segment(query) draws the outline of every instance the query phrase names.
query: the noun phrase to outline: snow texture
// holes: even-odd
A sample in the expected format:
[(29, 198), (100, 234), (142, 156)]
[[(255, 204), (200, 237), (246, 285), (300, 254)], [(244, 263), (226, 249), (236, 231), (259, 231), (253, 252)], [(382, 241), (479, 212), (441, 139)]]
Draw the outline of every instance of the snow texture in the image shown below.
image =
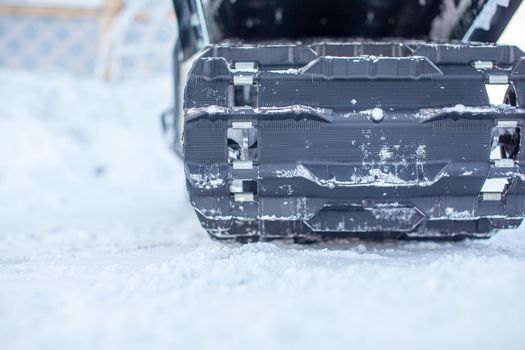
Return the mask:
[(475, 30), (480, 28), (486, 31), (490, 30), (492, 24), (492, 20), (498, 9), (498, 7), (502, 7), (507, 8), (510, 4), (510, 0), (490, 0), (484, 4), (483, 8), (465, 35), (463, 40), (468, 40), (474, 31)]
[(199, 225), (185, 195), (183, 166), (163, 145), (158, 116), (171, 103), (170, 79), (107, 85), (61, 75), (32, 76), (27, 73), (0, 71), (0, 310), (1, 349), (310, 349), (450, 349), (523, 349), (525, 345), (525, 231), (506, 231), (488, 240), (447, 243), (355, 243), (306, 246), (271, 244), (225, 245), (211, 241)]
[(430, 37), (433, 40), (444, 39), (448, 39), (452, 33), (452, 31), (459, 21), (467, 9), (471, 4), (471, 0), (461, 0), (457, 1), (451, 0), (443, 0), (441, 6), (441, 14), (433, 19), (431, 26)]

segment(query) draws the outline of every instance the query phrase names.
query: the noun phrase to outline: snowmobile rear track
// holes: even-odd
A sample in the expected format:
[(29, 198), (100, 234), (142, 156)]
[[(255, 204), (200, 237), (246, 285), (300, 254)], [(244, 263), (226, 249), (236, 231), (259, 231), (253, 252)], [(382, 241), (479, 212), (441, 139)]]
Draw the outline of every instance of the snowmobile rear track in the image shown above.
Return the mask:
[[(525, 112), (525, 54), (516, 47), (479, 44), (446, 44), (411, 41), (394, 42), (318, 41), (298, 43), (247, 44), (231, 42), (214, 45), (206, 49), (195, 62), (188, 76), (184, 97), (184, 158), (188, 192), (201, 222), (213, 238), (243, 241), (286, 239), (306, 241), (323, 239), (356, 237), (365, 239), (392, 238), (450, 239), (468, 237), (487, 237), (499, 229), (519, 227), (525, 215), (524, 148), (522, 140)], [(487, 87), (492, 85), (505, 85), (508, 91), (500, 105), (490, 104)]]

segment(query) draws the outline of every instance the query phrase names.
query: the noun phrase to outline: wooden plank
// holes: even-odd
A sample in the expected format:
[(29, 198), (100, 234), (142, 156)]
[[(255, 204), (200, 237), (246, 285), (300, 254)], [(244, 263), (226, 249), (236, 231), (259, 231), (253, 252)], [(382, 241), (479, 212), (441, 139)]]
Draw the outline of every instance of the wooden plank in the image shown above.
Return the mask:
[(104, 0), (104, 6), (100, 15), (100, 32), (101, 38), (105, 34), (110, 27), (112, 23), (117, 16), (121, 11), (123, 7), (123, 0)]
[(84, 8), (60, 7), (38, 6), (33, 6), (29, 7), (27, 6), (5, 5), (0, 5), (0, 16), (31, 16), (62, 17), (95, 17), (99, 15), (101, 10), (100, 9)]
[(101, 17), (102, 22), (115, 17), (122, 8), (123, 5), (122, 0), (104, 0), (101, 6), (97, 7), (87, 6), (89, 7), (75, 6), (60, 6), (44, 5), (14, 4), (0, 4), (0, 16), (41, 16), (63, 18), (71, 18), (79, 17), (88, 18)]

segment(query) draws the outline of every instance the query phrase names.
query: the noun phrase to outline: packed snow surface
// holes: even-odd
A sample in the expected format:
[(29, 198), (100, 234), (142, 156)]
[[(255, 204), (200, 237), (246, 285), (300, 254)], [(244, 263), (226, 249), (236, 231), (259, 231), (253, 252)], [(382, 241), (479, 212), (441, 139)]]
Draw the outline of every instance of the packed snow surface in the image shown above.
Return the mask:
[(356, 243), (307, 246), (273, 244), (225, 245), (211, 241), (201, 229), (186, 197), (182, 164), (163, 145), (158, 116), (171, 103), (170, 79), (116, 84), (103, 84), (56, 74), (35, 76), (20, 72), (0, 71), (0, 333), (1, 349), (273, 349), (495, 349), (525, 349), (525, 231), (504, 232), (488, 240), (447, 243)]

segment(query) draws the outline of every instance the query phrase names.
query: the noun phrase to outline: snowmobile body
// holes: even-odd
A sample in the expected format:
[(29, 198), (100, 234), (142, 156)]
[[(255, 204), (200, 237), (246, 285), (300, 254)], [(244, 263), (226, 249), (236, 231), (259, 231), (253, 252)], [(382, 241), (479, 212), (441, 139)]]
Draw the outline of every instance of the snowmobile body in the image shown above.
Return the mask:
[[(341, 25), (341, 12), (315, 1), (305, 2), (306, 7), (284, 25), (282, 39), (270, 23), (285, 23), (292, 2), (239, 1), (239, 8), (233, 8), (236, 2), (190, 1), (175, 1), (180, 37), (175, 52), (176, 105), (172, 119), (165, 115), (164, 126), (171, 132), (173, 149), (183, 156), (190, 199), (202, 224), (213, 238), (247, 241), (277, 239), (311, 240), (337, 238), (438, 238), (487, 237), (499, 229), (519, 227), (525, 215), (525, 154), (522, 132), (525, 122), (525, 55), (518, 47), (455, 41), (473, 37), (493, 40), (498, 28), (487, 32), (477, 22), (472, 7), (463, 8), (471, 17), (469, 22), (460, 17), (451, 28), (440, 27), (428, 12), (414, 13), (427, 8), (416, 2), (356, 1), (353, 25)], [(490, 104), (486, 85), (507, 85), (506, 95), (499, 105)], [(321, 16), (319, 28), (301, 30), (297, 18), (306, 12)], [(511, 3), (502, 8), (496, 4), (495, 16), (508, 20)], [(235, 20), (228, 24), (212, 19), (229, 10)], [(476, 9), (480, 14), (490, 2), (479, 1)], [(435, 37), (424, 30), (445, 33), (446, 37)], [(384, 25), (372, 25), (378, 15)], [(399, 39), (381, 38), (390, 33)], [(342, 10), (354, 5), (336, 5)], [(396, 4), (387, 9), (377, 5)], [(351, 40), (345, 36), (365, 37)]]

